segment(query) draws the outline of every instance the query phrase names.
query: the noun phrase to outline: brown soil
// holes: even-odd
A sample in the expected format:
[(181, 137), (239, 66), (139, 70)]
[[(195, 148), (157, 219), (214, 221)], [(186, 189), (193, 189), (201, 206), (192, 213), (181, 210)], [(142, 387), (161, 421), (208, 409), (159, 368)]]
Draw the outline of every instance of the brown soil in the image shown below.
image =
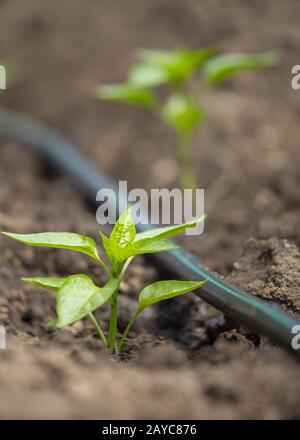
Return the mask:
[[(0, 53), (14, 56), (19, 67), (17, 81), (2, 97), (2, 104), (40, 118), (57, 128), (79, 144), (89, 157), (116, 180), (127, 179), (132, 187), (173, 186), (177, 183), (177, 169), (172, 146), (174, 141), (166, 129), (148, 115), (126, 107), (111, 106), (93, 99), (93, 84), (122, 80), (132, 61), (131, 54), (136, 47), (171, 47), (179, 43), (196, 48), (216, 41), (223, 50), (259, 51), (278, 47), (282, 52), (282, 61), (278, 67), (262, 73), (243, 77), (219, 91), (208, 93), (203, 98), (210, 117), (197, 138), (196, 162), (201, 186), (206, 187), (224, 173), (232, 190), (210, 210), (205, 232), (199, 240), (185, 240), (185, 245), (204, 258), (207, 264), (249, 292), (278, 303), (291, 313), (300, 317), (299, 243), (299, 165), (298, 124), (300, 105), (298, 93), (290, 88), (290, 72), (292, 64), (299, 64), (298, 51), (300, 3), (295, 0), (266, 2), (169, 0), (112, 1), (92, 0), (87, 3), (81, 1), (1, 0)], [(64, 275), (86, 272), (101, 282), (101, 271), (87, 258), (64, 252), (31, 249), (10, 241), (0, 239), (0, 321), (8, 330), (7, 350), (0, 350), (0, 418), (9, 418), (300, 418), (300, 377), (298, 364), (286, 353), (266, 340), (237, 325), (198, 299), (191, 296), (157, 306), (140, 317), (120, 360), (110, 356), (101, 346), (88, 322), (83, 321), (65, 330), (52, 331), (47, 324), (47, 317), (54, 314), (54, 298), (18, 281), (22, 275)], [(2, 139), (0, 170), (0, 229), (13, 231), (72, 230), (97, 238), (97, 225), (78, 193), (63, 177), (45, 176), (39, 161), (20, 146)], [(120, 332), (131, 315), (140, 288), (158, 277), (158, 272), (141, 258), (133, 264), (122, 286)], [(99, 319), (107, 326), (108, 309), (99, 310)]]

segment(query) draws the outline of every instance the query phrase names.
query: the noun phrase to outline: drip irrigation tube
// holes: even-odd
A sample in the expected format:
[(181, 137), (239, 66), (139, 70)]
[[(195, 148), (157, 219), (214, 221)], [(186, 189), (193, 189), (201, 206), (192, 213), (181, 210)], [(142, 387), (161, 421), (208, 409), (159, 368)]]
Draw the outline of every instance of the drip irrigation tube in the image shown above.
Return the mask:
[[(159, 254), (155, 254), (154, 258), (169, 271), (181, 277), (191, 280), (208, 280), (204, 287), (194, 293), (227, 316), (244, 325), (256, 332), (266, 335), (275, 342), (283, 346), (300, 359), (300, 350), (293, 350), (291, 343), (293, 336), (292, 330), (294, 326), (300, 325), (300, 321), (286, 313), (276, 304), (261, 300), (229, 284), (214, 274), (202, 264), (193, 256), (183, 249), (179, 249)], [(0, 109), (0, 134), (18, 141), (30, 147), (57, 168), (69, 175), (88, 199), (96, 205), (96, 194), (100, 188), (111, 188), (117, 193), (117, 187), (105, 174), (100, 171), (90, 162), (67, 140), (48, 127), (26, 116), (4, 109)], [(124, 199), (118, 208), (120, 212), (127, 203)]]

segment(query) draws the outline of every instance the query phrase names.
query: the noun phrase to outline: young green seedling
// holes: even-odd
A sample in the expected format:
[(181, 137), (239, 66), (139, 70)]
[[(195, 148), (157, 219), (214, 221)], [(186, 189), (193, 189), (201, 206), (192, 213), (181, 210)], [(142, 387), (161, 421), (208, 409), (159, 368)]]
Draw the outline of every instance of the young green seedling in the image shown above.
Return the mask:
[[(100, 338), (106, 346), (112, 349), (119, 347), (120, 349), (128, 332), (135, 320), (144, 309), (157, 302), (190, 292), (201, 287), (206, 282), (182, 281), (162, 281), (151, 284), (141, 292), (136, 312), (127, 327), (117, 346), (117, 342), (118, 297), (121, 282), (130, 263), (136, 255), (146, 254), (176, 249), (175, 244), (167, 238), (183, 233), (187, 229), (195, 226), (203, 220), (203, 217), (181, 225), (152, 229), (142, 233), (137, 233), (129, 207), (122, 213), (109, 238), (100, 232), (102, 242), (109, 264), (108, 266), (99, 256), (95, 241), (91, 238), (79, 234), (66, 232), (50, 232), (31, 234), (18, 234), (2, 232), (5, 236), (30, 246), (66, 249), (85, 254), (97, 262), (106, 273), (108, 280), (102, 287), (95, 285), (93, 280), (84, 274), (73, 275), (65, 278), (49, 277), (21, 278), (23, 281), (32, 285), (44, 288), (56, 293), (57, 299), (57, 304), (56, 308), (57, 318), (54, 324), (58, 329), (72, 324), (84, 318), (88, 317), (96, 329)], [(100, 324), (94, 316), (94, 312), (106, 302), (110, 303), (110, 318), (108, 340)]]
[[(195, 91), (189, 87), (189, 81), (192, 75), (201, 71), (203, 81), (202, 88), (219, 86), (225, 81), (238, 74), (271, 66), (277, 63), (278, 57), (276, 53), (272, 52), (251, 55), (245, 54), (232, 54), (218, 55), (213, 48), (190, 51), (184, 49), (166, 50), (141, 50), (137, 52), (138, 63), (132, 67), (128, 74), (127, 83), (121, 84), (98, 86), (96, 95), (105, 100), (130, 104), (145, 108), (153, 112), (175, 132), (177, 140), (177, 155), (180, 172), (180, 182), (182, 189), (197, 189), (197, 181), (193, 165), (193, 137), (196, 131), (205, 119), (205, 115), (195, 96)], [(157, 86), (169, 85), (169, 94), (165, 100), (161, 101), (156, 91)]]

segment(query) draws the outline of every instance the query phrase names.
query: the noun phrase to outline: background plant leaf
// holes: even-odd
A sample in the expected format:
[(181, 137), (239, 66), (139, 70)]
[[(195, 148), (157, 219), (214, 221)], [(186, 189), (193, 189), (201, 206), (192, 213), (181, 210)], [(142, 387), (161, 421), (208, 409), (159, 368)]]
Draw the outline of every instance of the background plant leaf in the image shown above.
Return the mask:
[(118, 285), (117, 281), (114, 279), (110, 279), (103, 288), (99, 288), (87, 275), (75, 275), (68, 278), (59, 289), (57, 299), (57, 313), (58, 319), (56, 325), (59, 328), (69, 325), (83, 318), (104, 304), (112, 296)]
[(199, 109), (197, 105), (192, 102), (191, 98), (183, 94), (179, 93), (173, 93), (169, 98), (164, 106), (163, 106), (161, 115), (164, 121), (178, 132), (182, 134), (187, 134), (193, 132), (200, 124), (204, 116), (203, 112)]
[(170, 281), (159, 281), (152, 284), (143, 289), (139, 297), (138, 310), (139, 313), (147, 307), (148, 307), (159, 301), (168, 299), (173, 298), (180, 295), (191, 292), (199, 288), (204, 285), (206, 281), (201, 282), (169, 280)]
[(177, 86), (183, 84), (189, 77), (193, 73), (200, 68), (202, 64), (216, 53), (215, 49), (211, 48), (205, 48), (200, 50), (190, 51), (182, 49), (166, 50), (153, 50), (145, 49), (139, 50), (137, 54), (139, 59), (143, 61), (145, 65), (154, 67), (157, 69), (147, 71), (146, 68), (140, 68), (132, 75), (131, 80), (138, 80), (140, 84), (144, 84), (142, 80), (146, 80), (148, 78), (155, 79), (157, 82), (151, 85), (157, 85), (169, 82)]
[(131, 84), (116, 84), (112, 85), (97, 86), (96, 93), (99, 98), (109, 101), (131, 104), (146, 108), (154, 108), (156, 105), (156, 97), (153, 91), (142, 87), (137, 87)]
[(260, 54), (248, 55), (250, 54), (226, 54), (217, 56), (207, 61), (203, 68), (203, 74), (206, 81), (212, 85), (218, 85), (228, 79), (237, 74), (244, 73), (254, 70), (262, 69), (274, 65), (278, 63), (279, 57), (277, 53), (272, 51)]
[(93, 239), (89, 237), (81, 235), (76, 233), (64, 232), (50, 232), (30, 234), (19, 234), (4, 232), (1, 233), (8, 237), (27, 245), (34, 247), (42, 247), (62, 249), (70, 250), (85, 254), (101, 263), (101, 260), (98, 254), (96, 245)]
[(168, 76), (164, 69), (158, 66), (145, 64), (137, 64), (133, 66), (129, 72), (128, 79), (129, 83), (137, 87), (146, 88), (150, 87), (154, 87), (168, 82), (169, 80)]

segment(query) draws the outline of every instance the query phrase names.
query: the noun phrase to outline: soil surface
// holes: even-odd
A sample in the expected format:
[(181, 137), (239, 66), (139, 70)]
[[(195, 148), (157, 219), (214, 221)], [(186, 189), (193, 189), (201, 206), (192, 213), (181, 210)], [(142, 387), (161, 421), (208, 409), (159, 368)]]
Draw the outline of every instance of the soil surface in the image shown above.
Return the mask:
[[(127, 179), (130, 187), (173, 187), (178, 184), (178, 172), (173, 149), (174, 139), (167, 129), (146, 113), (101, 102), (93, 97), (94, 84), (122, 81), (132, 61), (133, 51), (139, 47), (169, 48), (181, 44), (195, 48), (215, 43), (223, 51), (259, 51), (277, 48), (281, 50), (281, 63), (273, 69), (239, 78), (220, 90), (204, 93), (203, 104), (209, 117), (196, 139), (195, 161), (201, 188), (206, 188), (222, 175), (231, 190), (209, 210), (204, 234), (198, 240), (184, 238), (184, 245), (203, 258), (207, 265), (247, 291), (280, 305), (292, 314), (300, 318), (299, 141), (300, 93), (290, 88), (291, 66), (299, 63), (299, 1), (200, 0), (104, 1), (36, 0), (1, 0), (0, 54), (14, 57), (17, 67), (15, 83), (1, 96), (2, 105), (39, 118), (67, 135), (100, 167), (116, 180)], [(101, 271), (88, 257), (75, 255), (70, 252), (28, 248), (1, 237), (0, 244), (0, 321), (7, 329), (7, 350), (0, 350), (0, 418), (170, 418), (174, 419), (211, 418), (300, 418), (300, 368), (291, 356), (262, 337), (234, 323), (193, 295), (160, 304), (141, 315), (120, 358), (110, 355), (102, 348), (92, 327), (85, 320), (63, 330), (52, 330), (47, 317), (55, 315), (54, 297), (20, 282), (21, 276), (52, 275), (64, 276), (74, 273), (87, 273), (100, 283), (102, 279)], [(0, 169), (0, 229), (19, 232), (58, 231), (70, 230), (97, 238), (98, 225), (77, 190), (64, 177), (50, 174), (39, 159), (22, 146), (2, 138)], [(121, 286), (119, 331), (123, 330), (134, 309), (140, 289), (158, 278), (160, 270), (137, 258)], [(103, 307), (97, 315), (107, 329), (108, 309)]]

